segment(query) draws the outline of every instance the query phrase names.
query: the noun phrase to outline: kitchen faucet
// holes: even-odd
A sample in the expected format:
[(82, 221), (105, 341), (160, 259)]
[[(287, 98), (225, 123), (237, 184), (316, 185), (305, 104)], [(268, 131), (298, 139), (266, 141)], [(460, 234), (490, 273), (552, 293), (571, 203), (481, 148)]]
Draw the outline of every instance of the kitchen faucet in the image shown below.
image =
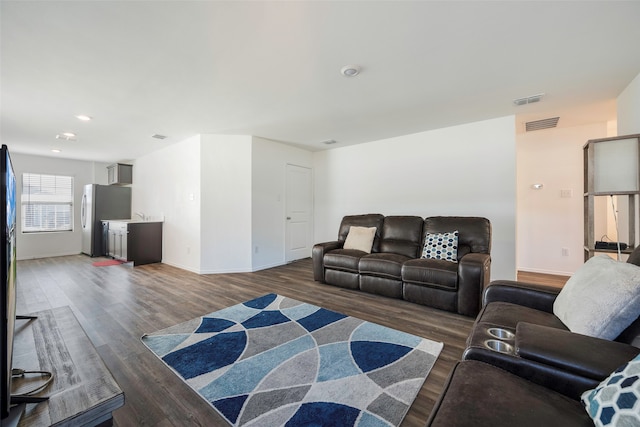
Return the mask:
[(144, 213), (139, 212), (135, 212), (135, 215), (138, 216), (144, 221), (146, 220)]

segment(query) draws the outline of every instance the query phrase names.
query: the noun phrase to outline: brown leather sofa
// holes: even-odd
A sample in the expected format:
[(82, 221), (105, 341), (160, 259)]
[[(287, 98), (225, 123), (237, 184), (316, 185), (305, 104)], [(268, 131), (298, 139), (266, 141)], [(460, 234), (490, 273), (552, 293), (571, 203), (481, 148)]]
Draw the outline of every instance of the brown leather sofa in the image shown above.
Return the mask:
[[(605, 340), (571, 332), (553, 313), (553, 304), (561, 289), (547, 286), (511, 281), (494, 281), (484, 290), (482, 308), (468, 338), (463, 360), (453, 370), (443, 392), (428, 421), (429, 426), (461, 426), (482, 425), (505, 426), (535, 426), (546, 425), (571, 426), (594, 425), (580, 401), (580, 396), (585, 391), (595, 388), (617, 368), (640, 354), (640, 317), (633, 322), (615, 340)], [(640, 247), (632, 253), (627, 261), (640, 266)]]
[[(452, 371), (440, 397), (433, 409), (426, 425), (431, 427), (512, 426), (526, 427), (551, 426), (594, 426), (593, 422), (579, 399), (583, 392), (593, 389), (619, 367), (640, 354), (640, 348), (619, 342), (589, 337), (550, 327), (542, 329), (531, 328), (532, 324), (520, 323), (516, 329), (515, 346), (519, 352), (526, 351), (528, 355), (520, 354), (520, 363), (504, 363), (504, 359), (477, 357), (479, 353), (471, 353), (477, 360), (469, 358), (458, 363)], [(553, 331), (557, 334), (547, 334)]]
[[(425, 219), (417, 216), (384, 216), (379, 214), (345, 216), (341, 221), (337, 240), (314, 245), (312, 253), (314, 280), (321, 282), (350, 289), (356, 289), (389, 297), (400, 298), (416, 303), (475, 317), (480, 308), (482, 290), (489, 282), (491, 259), (490, 255), (491, 237), (491, 225), (488, 219), (477, 217), (429, 217)], [(421, 258), (426, 233), (446, 233), (458, 230), (458, 245), (457, 262), (435, 259)], [(351, 226), (376, 227), (371, 253), (343, 247)]]
[[(506, 281), (495, 281), (488, 286), (484, 293), (483, 307), (476, 320), (467, 341), (467, 347), (463, 355), (463, 360), (476, 360), (488, 363), (571, 397), (576, 397), (584, 390), (594, 387), (621, 364), (613, 355), (618, 354), (628, 360), (640, 352), (640, 322), (640, 317), (629, 326), (613, 341), (595, 338), (571, 332), (553, 313), (553, 302), (561, 289), (547, 286)], [(492, 333), (499, 335), (504, 334), (509, 336), (495, 337)], [(493, 344), (496, 348), (488, 348)]]
[(433, 427), (476, 427), (481, 426), (504, 427), (548, 427), (552, 426), (563, 427), (593, 427), (594, 423), (578, 399), (571, 398), (483, 362), (470, 360), (459, 362), (454, 368), (445, 386), (442, 394), (432, 411), (426, 426)]

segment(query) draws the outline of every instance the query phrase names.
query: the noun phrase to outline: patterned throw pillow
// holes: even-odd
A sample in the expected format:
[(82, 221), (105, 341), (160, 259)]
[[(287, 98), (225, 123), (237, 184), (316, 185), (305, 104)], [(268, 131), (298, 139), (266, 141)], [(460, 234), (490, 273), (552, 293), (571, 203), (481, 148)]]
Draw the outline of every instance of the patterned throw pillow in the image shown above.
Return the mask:
[(585, 391), (581, 397), (582, 402), (596, 426), (640, 426), (640, 354), (633, 359), (620, 367), (594, 389)]
[(457, 231), (442, 233), (427, 233), (425, 237), (425, 242), (422, 254), (422, 258), (444, 260), (457, 263), (458, 235), (458, 229)]

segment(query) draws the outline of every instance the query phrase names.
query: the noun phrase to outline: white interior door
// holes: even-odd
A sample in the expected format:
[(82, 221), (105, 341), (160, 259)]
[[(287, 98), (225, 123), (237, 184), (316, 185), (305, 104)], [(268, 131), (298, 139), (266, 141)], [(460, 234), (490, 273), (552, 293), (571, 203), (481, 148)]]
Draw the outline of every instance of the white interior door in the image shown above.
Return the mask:
[(286, 178), (286, 224), (285, 228), (286, 254), (286, 261), (289, 262), (299, 259), (310, 257), (311, 253), (313, 229), (312, 202), (312, 182), (311, 169), (304, 167), (293, 165), (287, 165)]

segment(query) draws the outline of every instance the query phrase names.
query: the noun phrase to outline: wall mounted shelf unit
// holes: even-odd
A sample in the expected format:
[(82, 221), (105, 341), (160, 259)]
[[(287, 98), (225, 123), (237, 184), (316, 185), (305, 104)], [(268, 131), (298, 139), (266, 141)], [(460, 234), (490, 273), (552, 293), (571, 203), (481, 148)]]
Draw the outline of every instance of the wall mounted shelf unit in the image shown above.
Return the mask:
[[(638, 206), (640, 198), (640, 134), (589, 140), (583, 147), (584, 173), (584, 256), (585, 261), (599, 252), (610, 253), (617, 253), (617, 249), (596, 249), (595, 242), (602, 238), (596, 235), (596, 211), (602, 198), (610, 198), (612, 203), (616, 202), (616, 214), (620, 235), (616, 235), (616, 240), (627, 244), (627, 248), (620, 251), (625, 254), (631, 253), (636, 248), (636, 234), (639, 229)], [(608, 199), (601, 202), (609, 203)]]

